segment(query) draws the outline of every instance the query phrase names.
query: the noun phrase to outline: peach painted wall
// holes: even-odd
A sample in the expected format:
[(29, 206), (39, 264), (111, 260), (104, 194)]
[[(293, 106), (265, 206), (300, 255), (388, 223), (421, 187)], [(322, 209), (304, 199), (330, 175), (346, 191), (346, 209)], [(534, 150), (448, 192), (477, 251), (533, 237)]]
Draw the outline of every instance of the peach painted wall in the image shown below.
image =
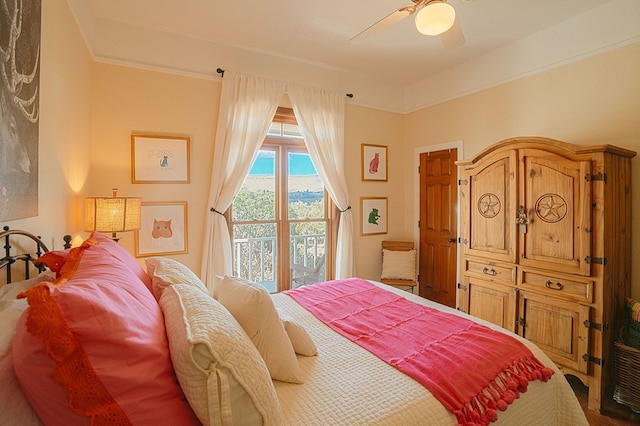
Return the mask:
[[(119, 188), (118, 194), (124, 196), (139, 196), (145, 201), (188, 201), (188, 253), (172, 256), (199, 273), (212, 160), (221, 84), (220, 80), (206, 80), (99, 63), (94, 65), (93, 84), (93, 126), (90, 188), (93, 195), (110, 195), (112, 186)], [(345, 171), (350, 193), (356, 228), (356, 263), (360, 275), (371, 278), (379, 278), (379, 262), (371, 262), (380, 258), (380, 241), (386, 237), (402, 234), (402, 206), (405, 202), (402, 187), (402, 150), (403, 115), (352, 105), (347, 105), (345, 121), (345, 163), (349, 165)], [(191, 184), (132, 184), (130, 176), (130, 132), (189, 135), (191, 139)], [(389, 235), (359, 237), (360, 196), (385, 196), (389, 193), (390, 217), (396, 219), (389, 223)], [(389, 174), (387, 182), (361, 182), (360, 151), (363, 142), (389, 146)], [(122, 233), (120, 243), (132, 253), (135, 251), (133, 233)]]
[(26, 229), (38, 233), (49, 248), (62, 249), (62, 236), (67, 233), (76, 235), (79, 228), (78, 207), (85, 191), (91, 162), (90, 156), (91, 126), (91, 75), (92, 59), (65, 0), (42, 1), (40, 92), (39, 153), (39, 216), (2, 223), (14, 229)]
[[(430, 107), (407, 115), (405, 123), (406, 139), (405, 162), (411, 162), (414, 148), (463, 140), (465, 158), (469, 158), (493, 143), (514, 136), (544, 136), (580, 145), (595, 145), (606, 144), (617, 145), (640, 153), (640, 61), (640, 44), (637, 43), (571, 64)], [(632, 293), (635, 298), (640, 296), (640, 257), (640, 156), (632, 159), (633, 187), (633, 249)], [(412, 235), (413, 209), (407, 208), (404, 213), (405, 235)], [(410, 200), (408, 191), (413, 189), (414, 177), (410, 170), (405, 170), (405, 197)]]
[[(356, 273), (360, 277), (379, 280), (381, 270), (381, 240), (399, 238), (403, 235), (404, 207), (408, 203), (403, 188), (404, 151), (403, 136), (404, 115), (351, 105), (347, 105), (345, 112), (345, 160), (346, 168), (345, 173), (354, 217)], [(360, 197), (371, 197), (374, 196), (388, 197), (388, 234), (361, 236), (361, 220)], [(361, 181), (361, 147), (362, 143), (387, 146), (388, 168), (387, 181)]]
[[(143, 202), (187, 201), (188, 253), (172, 256), (199, 274), (203, 240), (205, 212), (207, 204), (213, 154), (213, 141), (217, 120), (221, 84), (219, 80), (200, 79), (113, 65), (98, 63), (94, 65), (92, 96), (93, 122), (91, 143), (92, 149), (90, 186), (92, 195), (109, 196), (113, 187), (118, 188), (118, 195), (141, 197)], [(191, 184), (131, 184), (131, 137), (132, 132), (136, 133), (190, 136)], [(120, 242), (131, 254), (135, 253), (133, 232), (119, 234)]]

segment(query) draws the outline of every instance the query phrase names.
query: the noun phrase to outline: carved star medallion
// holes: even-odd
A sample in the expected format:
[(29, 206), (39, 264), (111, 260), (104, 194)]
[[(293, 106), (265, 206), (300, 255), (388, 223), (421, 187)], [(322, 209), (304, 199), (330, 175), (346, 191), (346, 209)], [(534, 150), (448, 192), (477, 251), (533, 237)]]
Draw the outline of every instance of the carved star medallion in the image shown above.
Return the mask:
[(567, 203), (559, 194), (545, 194), (539, 198), (536, 204), (536, 215), (542, 220), (549, 223), (557, 222), (563, 219), (567, 213)]
[(495, 194), (489, 193), (484, 193), (478, 201), (478, 210), (483, 217), (488, 218), (492, 218), (497, 216), (501, 209), (501, 204), (499, 198)]

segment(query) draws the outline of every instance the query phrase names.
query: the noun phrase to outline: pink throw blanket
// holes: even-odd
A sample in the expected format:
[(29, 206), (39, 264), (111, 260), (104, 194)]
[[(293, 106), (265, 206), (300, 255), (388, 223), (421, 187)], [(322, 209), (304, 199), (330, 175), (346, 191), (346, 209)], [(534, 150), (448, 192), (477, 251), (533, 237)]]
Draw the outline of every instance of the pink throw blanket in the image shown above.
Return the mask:
[(527, 388), (529, 382), (538, 379), (546, 382), (554, 372), (545, 366), (518, 340), (467, 319), (415, 303), (357, 277), (307, 286), (284, 292), (331, 328), (422, 384), (451, 412), (456, 416), (459, 424), (469, 425), (478, 424), (484, 425), (497, 420), (496, 408), (503, 411)]

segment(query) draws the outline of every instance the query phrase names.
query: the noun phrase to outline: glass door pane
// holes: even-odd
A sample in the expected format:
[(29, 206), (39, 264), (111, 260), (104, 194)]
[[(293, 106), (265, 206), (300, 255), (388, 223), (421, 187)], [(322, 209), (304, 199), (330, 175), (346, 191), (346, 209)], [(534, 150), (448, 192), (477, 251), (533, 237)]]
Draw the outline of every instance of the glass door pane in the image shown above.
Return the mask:
[(275, 175), (276, 165), (275, 152), (267, 150), (260, 150), (239, 192), (234, 199), (232, 213), (233, 211), (232, 221), (276, 220), (276, 179)]
[(288, 220), (303, 219), (320, 219), (325, 217), (324, 187), (320, 178), (310, 158), (309, 154), (305, 153), (288, 152)]
[(315, 221), (300, 222), (290, 223), (290, 268), (291, 288), (295, 288), (301, 286), (321, 282), (326, 280), (325, 266), (326, 246), (326, 223)]
[(239, 192), (234, 200), (232, 209), (233, 255), (233, 275), (262, 285), (270, 292), (276, 292), (278, 277), (277, 270), (278, 255), (276, 209), (276, 159), (275, 152), (271, 150), (260, 150)]
[(325, 280), (326, 222), (317, 219), (325, 219), (325, 194), (324, 187), (308, 153), (294, 152), (288, 152), (288, 212), (290, 243), (290, 275), (292, 288)]

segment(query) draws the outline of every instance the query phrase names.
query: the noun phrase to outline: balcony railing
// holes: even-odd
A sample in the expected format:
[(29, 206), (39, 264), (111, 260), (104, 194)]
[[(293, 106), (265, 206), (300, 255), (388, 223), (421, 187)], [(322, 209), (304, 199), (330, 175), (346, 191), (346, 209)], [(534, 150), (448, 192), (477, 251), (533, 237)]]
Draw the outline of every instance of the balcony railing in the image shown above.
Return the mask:
[[(277, 291), (277, 283), (276, 268), (277, 242), (275, 237), (265, 237), (263, 238), (256, 238), (234, 239), (233, 244), (233, 251), (234, 257), (233, 274), (238, 277), (261, 284), (271, 292)], [(311, 234), (309, 235), (298, 235), (290, 237), (290, 278), (292, 287), (318, 282), (325, 280), (325, 234)]]

